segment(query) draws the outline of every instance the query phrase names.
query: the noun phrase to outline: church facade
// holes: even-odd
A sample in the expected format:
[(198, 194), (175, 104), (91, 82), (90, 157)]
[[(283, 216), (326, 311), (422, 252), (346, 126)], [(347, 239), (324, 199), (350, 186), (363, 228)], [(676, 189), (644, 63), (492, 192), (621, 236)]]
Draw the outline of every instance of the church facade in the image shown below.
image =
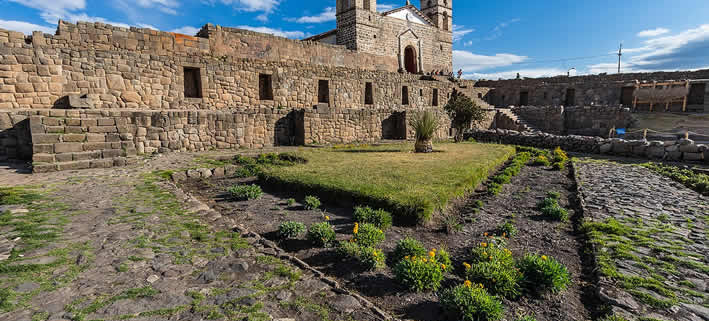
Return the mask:
[(452, 31), (453, 27), (452, 16), (452, 0), (420, 0), (420, 9), (408, 2), (405, 6), (384, 12), (377, 12), (377, 0), (337, 0), (337, 28), (303, 40), (320, 42), (344, 46), (348, 49), (383, 57), (382, 61), (395, 65), (388, 68), (410, 73), (452, 73)]

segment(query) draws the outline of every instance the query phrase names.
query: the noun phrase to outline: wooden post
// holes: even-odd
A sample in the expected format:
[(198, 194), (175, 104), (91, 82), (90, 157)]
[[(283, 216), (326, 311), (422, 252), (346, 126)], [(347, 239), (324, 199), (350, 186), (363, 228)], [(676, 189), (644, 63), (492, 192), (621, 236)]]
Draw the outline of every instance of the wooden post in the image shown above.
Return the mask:
[(647, 140), (647, 135), (648, 131), (647, 127), (645, 130), (644, 128), (643, 135), (643, 140)]
[(687, 95), (685, 95), (683, 102), (683, 112), (686, 112), (687, 108), (688, 97), (690, 89), (690, 83), (688, 79), (686, 82), (687, 91)]
[(653, 95), (651, 95), (650, 100), (650, 112), (653, 112), (654, 108), (653, 109), (655, 100), (654, 97), (654, 96), (656, 88), (657, 82), (653, 82)]
[(636, 91), (634, 96), (633, 107), (634, 110), (637, 111), (638, 98), (637, 96), (639, 92), (640, 88), (640, 86), (639, 82), (636, 81), (636, 85), (635, 87)]
[(689, 137), (689, 132), (688, 130), (685, 134), (685, 139), (687, 139), (688, 141)]
[(613, 134), (615, 131), (615, 127), (614, 127), (610, 129), (608, 137), (611, 138), (613, 138), (614, 135)]

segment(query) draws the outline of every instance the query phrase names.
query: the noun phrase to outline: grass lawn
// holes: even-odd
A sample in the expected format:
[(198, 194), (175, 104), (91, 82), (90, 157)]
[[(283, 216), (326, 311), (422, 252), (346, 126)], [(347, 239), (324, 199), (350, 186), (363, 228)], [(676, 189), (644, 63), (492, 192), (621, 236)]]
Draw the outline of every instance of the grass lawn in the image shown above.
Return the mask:
[(412, 144), (401, 144), (370, 147), (335, 148), (304, 150), (296, 153), (309, 161), (305, 164), (299, 164), (292, 166), (270, 166), (263, 170), (262, 179), (272, 183), (278, 183), (300, 189), (318, 196), (326, 200), (350, 199), (355, 202), (387, 209), (393, 213), (400, 224), (420, 223), (430, 220), (434, 212), (445, 207), (451, 199), (462, 196), (487, 178), (490, 172), (508, 160), (515, 152), (514, 147), (508, 146), (471, 143), (444, 143), (435, 145), (435, 152), (430, 154), (414, 154)]

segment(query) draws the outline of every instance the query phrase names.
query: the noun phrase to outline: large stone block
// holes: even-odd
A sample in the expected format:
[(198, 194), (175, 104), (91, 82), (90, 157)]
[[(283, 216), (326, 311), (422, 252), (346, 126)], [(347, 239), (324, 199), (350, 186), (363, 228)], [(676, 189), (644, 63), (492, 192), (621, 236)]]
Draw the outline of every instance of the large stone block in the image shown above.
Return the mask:
[(90, 168), (90, 161), (78, 161), (74, 162), (66, 162), (57, 164), (57, 167), (59, 171), (70, 170), (77, 170), (86, 169)]
[(122, 76), (118, 75), (111, 74), (106, 76), (107, 84), (107, 85), (109, 89), (122, 91), (125, 89), (124, 80)]
[(686, 161), (701, 161), (705, 158), (704, 157), (703, 153), (683, 153), (683, 159)]
[(33, 144), (48, 144), (59, 143), (61, 135), (59, 134), (36, 134), (32, 135), (32, 140)]
[(55, 153), (67, 153), (80, 152), (84, 151), (83, 144), (81, 143), (59, 143), (55, 144)]
[(86, 139), (86, 135), (84, 134), (66, 134), (62, 136), (63, 143), (64, 142), (84, 142)]

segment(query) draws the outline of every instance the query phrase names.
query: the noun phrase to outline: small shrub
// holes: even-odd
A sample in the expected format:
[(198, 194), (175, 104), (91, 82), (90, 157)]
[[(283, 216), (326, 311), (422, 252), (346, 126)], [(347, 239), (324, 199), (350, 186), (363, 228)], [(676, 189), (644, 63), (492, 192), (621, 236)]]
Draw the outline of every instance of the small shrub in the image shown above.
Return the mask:
[(516, 321), (537, 321), (535, 317), (530, 315), (522, 315), (517, 317)]
[(353, 241), (362, 246), (367, 247), (373, 247), (377, 245), (385, 240), (385, 235), (383, 231), (374, 225), (366, 223), (362, 224), (355, 223), (355, 226), (353, 232)]
[(561, 194), (558, 192), (553, 191), (549, 191), (548, 193), (547, 191), (547, 197), (550, 198), (557, 200), (560, 200), (561, 198)]
[(292, 207), (296, 205), (296, 200), (292, 198), (289, 198), (287, 201), (287, 205), (288, 207)]
[(251, 185), (236, 185), (229, 188), (228, 192), (233, 199), (240, 200), (252, 200), (259, 199), (263, 194), (261, 187), (257, 185), (253, 184)]
[(441, 305), (446, 314), (455, 320), (466, 321), (492, 321), (499, 320), (503, 317), (504, 309), (502, 303), (497, 297), (491, 295), (485, 290), (481, 284), (473, 284), (467, 280), (465, 283), (456, 287), (442, 291), (439, 297)]
[(482, 209), (484, 206), (484, 202), (481, 200), (476, 200), (474, 204), (476, 209)]
[(533, 159), (531, 166), (540, 166), (547, 167), (551, 165), (551, 163), (547, 157), (543, 155), (540, 155)]
[(523, 258), (517, 264), (523, 276), (523, 283), (527, 289), (533, 292), (540, 293), (547, 291), (557, 293), (566, 289), (571, 282), (569, 272), (565, 266), (553, 258), (545, 256), (540, 256), (532, 254), (528, 254)]
[[(436, 254), (436, 260), (440, 263), (448, 267), (452, 266), (452, 260), (450, 259), (450, 255), (445, 248), (441, 248), (441, 249), (437, 251), (433, 250)], [(450, 269), (446, 269), (447, 272)]]
[(336, 236), (334, 229), (330, 224), (326, 222), (318, 223), (312, 225), (309, 229), (306, 237), (313, 245), (321, 247), (325, 247), (329, 246), (334, 243)]
[(397, 244), (391, 256), (393, 262), (398, 262), (407, 256), (412, 257), (420, 257), (426, 255), (426, 250), (421, 242), (413, 238), (407, 237), (397, 242)]
[(569, 219), (569, 215), (567, 210), (560, 206), (558, 202), (560, 195), (556, 194), (552, 194), (555, 192), (550, 192), (549, 195), (551, 197), (547, 197), (538, 204), (538, 208), (542, 213), (545, 216), (554, 220), (563, 222), (567, 222)]
[(337, 250), (340, 255), (344, 257), (356, 260), (360, 266), (368, 270), (377, 270), (386, 267), (385, 261), (387, 259), (381, 250), (375, 248), (362, 246), (354, 242), (341, 242)]
[(517, 234), (517, 230), (514, 225), (511, 221), (506, 221), (505, 223), (501, 225), (497, 228), (496, 233), (499, 236), (505, 237), (509, 237), (509, 238), (513, 237)]
[(511, 252), (503, 246), (505, 242), (497, 241), (493, 241), (493, 243), (481, 243), (479, 247), (473, 249), (472, 256), (473, 260), (472, 264), (466, 264), (466, 275), (467, 279), (484, 285), (491, 293), (509, 298), (514, 298), (518, 296), (520, 292), (519, 282), (522, 276), (516, 268), (514, 259)]
[(552, 169), (556, 171), (563, 171), (566, 167), (566, 163), (564, 162), (556, 162), (552, 164)]
[(304, 205), (305, 209), (309, 210), (313, 210), (318, 209), (321, 205), (320, 199), (314, 196), (306, 196), (304, 201)]
[(512, 160), (508, 166), (500, 173), (493, 177), (488, 185), (488, 192), (493, 195), (499, 194), (502, 190), (502, 186), (511, 182), (511, 178), (519, 174), (523, 166), (528, 162), (531, 157), (531, 154), (527, 152), (523, 152), (517, 154)]
[(256, 159), (250, 157), (246, 157), (241, 155), (238, 155), (234, 157), (234, 163), (237, 164), (246, 166), (247, 165), (255, 165), (257, 164)]
[(417, 257), (405, 257), (395, 266), (394, 271), (395, 276), (398, 282), (415, 292), (432, 291), (438, 290), (444, 277), (444, 271), (447, 267), (438, 262), (435, 258), (415, 256)]
[(304, 233), (306, 229), (306, 227), (303, 223), (290, 221), (280, 224), (279, 229), (279, 237), (283, 239), (287, 239), (296, 238)]
[(356, 207), (354, 211), (353, 217), (356, 222), (373, 224), (379, 228), (385, 230), (392, 226), (392, 217), (390, 213), (381, 209), (375, 210), (368, 206), (366, 207)]
[(239, 168), (235, 171), (234, 176), (234, 177), (239, 178), (244, 178), (256, 176), (258, 175), (260, 171), (257, 166), (253, 165), (246, 165), (244, 166)]
[(568, 159), (568, 155), (559, 147), (557, 147), (553, 152), (553, 159), (555, 163), (562, 162), (566, 162)]
[(264, 165), (283, 166), (292, 166), (298, 164), (302, 164), (307, 162), (307, 160), (301, 157), (291, 153), (267, 153), (265, 154), (260, 154), (256, 159), (256, 163)]

